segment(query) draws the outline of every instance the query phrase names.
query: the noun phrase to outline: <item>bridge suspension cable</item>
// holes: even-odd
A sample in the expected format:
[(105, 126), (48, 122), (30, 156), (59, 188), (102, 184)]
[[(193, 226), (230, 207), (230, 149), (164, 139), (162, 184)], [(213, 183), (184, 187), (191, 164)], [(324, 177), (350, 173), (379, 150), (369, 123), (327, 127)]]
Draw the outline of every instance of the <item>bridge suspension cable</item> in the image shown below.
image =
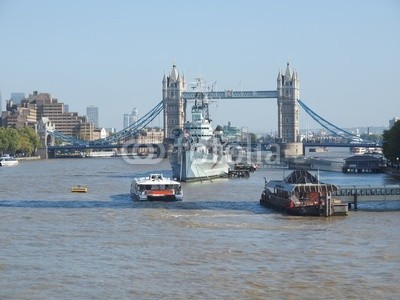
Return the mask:
[(61, 140), (68, 143), (80, 145), (108, 145), (112, 143), (117, 142), (125, 138), (130, 137), (136, 134), (145, 127), (157, 117), (163, 109), (163, 101), (161, 101), (152, 109), (145, 115), (136, 122), (116, 133), (106, 138), (96, 140), (92, 141), (87, 141), (74, 138), (56, 131), (48, 131), (49, 134), (57, 139)]
[(324, 128), (333, 134), (340, 137), (345, 138), (357, 137), (356, 135), (340, 128), (325, 119), (309, 108), (305, 103), (298, 99), (297, 101), (304, 110), (309, 115), (319, 124)]

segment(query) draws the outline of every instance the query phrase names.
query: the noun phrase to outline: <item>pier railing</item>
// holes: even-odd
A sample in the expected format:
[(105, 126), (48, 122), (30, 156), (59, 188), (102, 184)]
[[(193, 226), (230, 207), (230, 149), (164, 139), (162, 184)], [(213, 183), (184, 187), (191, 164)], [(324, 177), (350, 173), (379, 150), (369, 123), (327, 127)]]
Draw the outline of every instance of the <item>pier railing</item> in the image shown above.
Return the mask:
[(400, 201), (400, 185), (393, 185), (375, 186), (336, 186), (339, 188), (331, 194), (342, 201), (342, 202), (347, 203), (351, 206), (351, 204), (354, 204), (354, 208), (357, 209), (357, 203), (361, 202), (378, 201)]

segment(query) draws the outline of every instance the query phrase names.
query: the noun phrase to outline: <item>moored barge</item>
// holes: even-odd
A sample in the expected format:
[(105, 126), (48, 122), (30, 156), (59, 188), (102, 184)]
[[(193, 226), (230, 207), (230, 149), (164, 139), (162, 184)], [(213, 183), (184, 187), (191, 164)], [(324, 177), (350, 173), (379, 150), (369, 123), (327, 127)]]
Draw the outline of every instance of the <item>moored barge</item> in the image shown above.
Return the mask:
[(348, 215), (348, 208), (347, 204), (343, 204), (340, 200), (332, 198), (332, 192), (338, 189), (335, 185), (320, 182), (317, 178), (307, 171), (303, 170), (295, 170), (283, 180), (275, 180), (267, 181), (265, 178), (265, 185), (264, 190), (261, 195), (260, 204), (264, 206), (279, 210), (291, 215), (310, 216), (323, 216), (344, 215)]

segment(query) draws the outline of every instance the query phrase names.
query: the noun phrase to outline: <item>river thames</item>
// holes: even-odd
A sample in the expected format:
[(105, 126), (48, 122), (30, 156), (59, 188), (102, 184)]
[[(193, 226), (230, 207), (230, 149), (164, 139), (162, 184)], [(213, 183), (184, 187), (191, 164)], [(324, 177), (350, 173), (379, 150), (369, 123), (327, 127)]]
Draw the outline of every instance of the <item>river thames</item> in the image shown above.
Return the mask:
[[(400, 293), (400, 202), (359, 203), (359, 211), (350, 210), (347, 217), (296, 217), (284, 215), (258, 205), (265, 178), (278, 179), (289, 174), (290, 170), (261, 169), (251, 174), (249, 179), (225, 179), (183, 184), (184, 198), (182, 202), (133, 202), (129, 193), (131, 181), (150, 172), (158, 172), (170, 177), (171, 170), (167, 159), (155, 164), (130, 164), (120, 158), (56, 159), (33, 161), (21, 161), (17, 167), (0, 167), (0, 287), (0, 299), (266, 299), (397, 299)], [(350, 184), (400, 184), (384, 174), (348, 174), (320, 172), (321, 181), (343, 185)], [(88, 194), (70, 193), (71, 187), (79, 184), (88, 186)]]

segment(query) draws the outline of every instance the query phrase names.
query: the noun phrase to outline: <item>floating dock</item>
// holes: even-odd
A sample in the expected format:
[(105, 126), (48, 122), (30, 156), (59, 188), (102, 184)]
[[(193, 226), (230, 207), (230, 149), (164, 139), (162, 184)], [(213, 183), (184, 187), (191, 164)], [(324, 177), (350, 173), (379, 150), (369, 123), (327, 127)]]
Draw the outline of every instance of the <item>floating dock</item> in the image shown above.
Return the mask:
[(357, 155), (345, 159), (345, 163), (342, 169), (343, 173), (348, 173), (352, 172), (357, 173), (380, 173), (384, 172), (386, 168), (386, 164), (382, 157), (383, 156), (369, 155)]

